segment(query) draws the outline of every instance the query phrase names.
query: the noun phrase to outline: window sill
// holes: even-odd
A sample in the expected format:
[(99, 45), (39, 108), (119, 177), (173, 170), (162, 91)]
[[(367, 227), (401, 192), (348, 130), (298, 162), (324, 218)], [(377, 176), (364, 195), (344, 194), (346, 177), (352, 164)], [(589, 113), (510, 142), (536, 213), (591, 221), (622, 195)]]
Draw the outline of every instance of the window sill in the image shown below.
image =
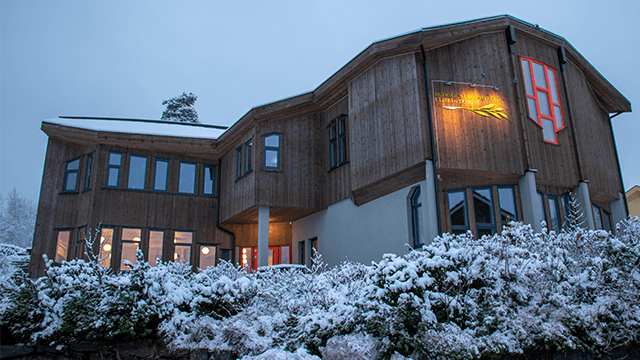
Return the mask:
[(284, 173), (284, 170), (280, 169), (270, 168), (263, 168), (262, 171), (273, 172), (279, 172)]
[(329, 173), (340, 168), (345, 165), (349, 164), (349, 161), (347, 161), (327, 171), (327, 173)]
[(62, 191), (58, 194), (62, 195), (65, 194), (65, 195), (72, 194), (79, 194), (79, 192), (77, 191)]

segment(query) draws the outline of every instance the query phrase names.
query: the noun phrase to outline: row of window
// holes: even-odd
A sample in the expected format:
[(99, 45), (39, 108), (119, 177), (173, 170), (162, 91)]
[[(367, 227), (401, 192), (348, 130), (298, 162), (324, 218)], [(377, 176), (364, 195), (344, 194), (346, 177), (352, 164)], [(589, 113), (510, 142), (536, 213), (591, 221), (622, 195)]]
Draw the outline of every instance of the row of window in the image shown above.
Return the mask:
[[(146, 187), (148, 156), (129, 154), (129, 170), (125, 189), (145, 191)], [(179, 161), (178, 194), (196, 194), (196, 172), (198, 164), (193, 162)], [(153, 158), (153, 173), (151, 191), (158, 192), (168, 192), (170, 160), (162, 158)], [(124, 153), (110, 152), (108, 160), (105, 188), (119, 188), (122, 164)], [(63, 192), (77, 192), (81, 157), (67, 162), (63, 184)], [(202, 164), (201, 195), (214, 197), (215, 187), (216, 165)], [(89, 153), (86, 159), (84, 186), (85, 191), (90, 188), (91, 170), (93, 153)]]
[[(263, 169), (270, 170), (280, 170), (281, 137), (281, 134), (277, 133), (272, 133), (264, 135), (264, 156)], [(237, 161), (237, 165), (236, 178), (239, 179), (245, 175), (252, 171), (252, 152), (253, 140), (252, 138), (236, 149)]]
[[(457, 234), (464, 233), (469, 230), (472, 230), (477, 237), (495, 234), (497, 230), (495, 215), (496, 210), (499, 212), (500, 222), (503, 227), (511, 221), (517, 221), (518, 217), (514, 187), (512, 186), (491, 186), (487, 187), (470, 188), (470, 192), (472, 199), (472, 207), (469, 208), (467, 198), (469, 193), (468, 189), (458, 189), (448, 191), (449, 219), (450, 223), (451, 233)], [(475, 221), (475, 229), (471, 229), (471, 227), (469, 219), (471, 215)], [(494, 200), (494, 191), (496, 191), (498, 199), (497, 204)]]
[[(165, 246), (165, 235), (173, 235), (173, 260), (185, 263), (191, 263), (194, 233), (190, 231), (167, 231), (160, 229), (152, 229), (144, 230), (140, 228), (118, 228), (119, 240), (114, 242), (116, 227), (102, 227), (100, 234), (99, 255), (100, 264), (104, 267), (111, 267), (114, 244), (119, 243), (119, 270), (129, 270), (125, 263), (126, 259), (135, 265), (136, 261), (136, 253), (138, 249), (142, 250), (146, 258), (151, 266), (157, 266), (157, 261), (162, 259)], [(218, 252), (218, 245), (198, 243), (197, 266), (202, 269), (215, 265)], [(59, 229), (57, 235), (57, 241), (54, 261), (59, 263), (70, 258), (69, 248), (72, 229)], [(77, 229), (76, 245), (72, 257), (80, 259), (85, 257), (85, 247), (86, 243), (85, 236), (85, 226)], [(220, 255), (222, 259), (229, 260), (229, 250), (222, 250)]]

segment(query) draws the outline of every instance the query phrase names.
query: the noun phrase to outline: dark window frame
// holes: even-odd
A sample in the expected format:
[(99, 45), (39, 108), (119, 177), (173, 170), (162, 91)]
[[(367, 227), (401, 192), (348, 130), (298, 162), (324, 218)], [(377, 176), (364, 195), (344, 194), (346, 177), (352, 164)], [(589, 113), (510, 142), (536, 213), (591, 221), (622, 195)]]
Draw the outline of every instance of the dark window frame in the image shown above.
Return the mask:
[(422, 207), (421, 196), (421, 186), (416, 186), (411, 192), (410, 196), (411, 218), (411, 222), (413, 242), (414, 248), (420, 248), (423, 244), (420, 232), (421, 226), (421, 222), (420, 213), (419, 209)]
[[(497, 226), (494, 211), (495, 213), (495, 202), (493, 198), (493, 185), (489, 186), (471, 187), (471, 191), (473, 199), (473, 205), (475, 224), (475, 232), (476, 238), (480, 238), (482, 236), (478, 236), (478, 230), (491, 230), (492, 234), (493, 235), (497, 233)], [(489, 192), (488, 206), (489, 206), (490, 223), (479, 223), (477, 217), (478, 215), (476, 211), (475, 204), (475, 197), (473, 196), (477, 190), (488, 190)]]
[(99, 237), (97, 242), (98, 244), (97, 259), (99, 263), (102, 257), (103, 247), (102, 243), (103, 231), (107, 229), (112, 231), (110, 242), (110, 250), (108, 251), (109, 255), (109, 261), (98, 265), (108, 268), (113, 268), (112, 265), (114, 261), (114, 249), (116, 242), (117, 233), (116, 232), (117, 227), (114, 225), (104, 225), (100, 227)]
[(90, 189), (90, 185), (92, 169), (93, 161), (93, 152), (91, 152), (87, 154), (87, 158), (85, 164), (85, 171), (84, 182), (83, 191), (86, 191)]
[[(602, 209), (598, 206), (592, 203), (592, 213), (594, 220), (594, 224), (595, 230), (602, 230), (604, 229), (603, 222)], [(599, 222), (597, 221), (596, 220), (596, 209), (598, 216)]]
[[(447, 203), (448, 219), (450, 227), (451, 232), (458, 231), (466, 232), (466, 231), (470, 230), (469, 211), (468, 201), (466, 188), (460, 188), (456, 189), (451, 189), (447, 190)], [(464, 217), (465, 225), (453, 225), (451, 222), (451, 206), (449, 202), (451, 193), (455, 193), (460, 191), (463, 195), (463, 209), (462, 209)]]
[[(202, 196), (211, 197), (215, 197), (215, 191), (216, 170), (217, 166), (216, 165), (208, 164), (203, 164), (202, 179)], [(209, 194), (205, 193), (206, 186), (205, 185), (207, 180), (206, 179), (207, 169), (211, 169), (211, 173), (212, 179), (210, 179), (211, 183), (211, 194)]]
[(337, 125), (335, 120), (330, 123), (328, 127), (329, 133), (329, 149), (330, 169), (338, 168), (338, 164), (337, 151), (338, 153), (337, 144)]
[[(84, 253), (86, 250), (86, 239), (85, 241), (86, 233), (86, 226), (82, 226), (77, 229), (76, 234), (75, 256), (76, 259), (84, 259)], [(80, 245), (82, 245), (82, 250), (80, 253)]]
[[(282, 134), (283, 133), (272, 132), (262, 135), (263, 139), (264, 146), (263, 157), (263, 170), (279, 170), (282, 168), (281, 163)], [(276, 151), (277, 153), (276, 161), (277, 165), (275, 166), (267, 166), (267, 157), (266, 155), (267, 151)], [(278, 140), (278, 146), (267, 146), (266, 142), (268, 138), (272, 136), (277, 136)]]
[(347, 145), (347, 126), (346, 122), (347, 118), (344, 114), (336, 120), (337, 124), (338, 140), (338, 166), (342, 165), (347, 163), (348, 156)]
[[(193, 265), (191, 259), (192, 258), (194, 253), (193, 252), (194, 244), (196, 244), (195, 237), (196, 232), (193, 230), (178, 230), (174, 229), (173, 232), (173, 243), (172, 241), (173, 247), (172, 251), (173, 255), (171, 261), (176, 261), (175, 255), (176, 253), (176, 246), (180, 246), (189, 247), (189, 258), (186, 263), (190, 265)], [(176, 234), (177, 232), (186, 233), (191, 233), (191, 243), (188, 244), (184, 243), (177, 243), (176, 240)]]
[(546, 198), (546, 194), (543, 193), (539, 191), (537, 191), (538, 196), (538, 200), (540, 203), (541, 209), (541, 213), (542, 217), (541, 221), (544, 221), (547, 225), (547, 229), (549, 226), (549, 215), (546, 206), (547, 202)]
[[(558, 232), (562, 229), (562, 223), (560, 215), (560, 206), (558, 196), (549, 194), (546, 194), (547, 199), (546, 203), (549, 207), (549, 212), (548, 216), (549, 218), (549, 222), (547, 225), (548, 229)], [(551, 207), (551, 203), (552, 199), (555, 203), (554, 207), (556, 212), (557, 228), (553, 225), (553, 221)]]
[[(77, 193), (78, 191), (79, 176), (80, 172), (81, 158), (83, 157), (77, 157), (77, 158), (70, 160), (66, 162), (64, 175), (63, 182), (63, 186), (62, 193)], [(76, 180), (73, 189), (67, 189), (67, 182), (69, 174), (73, 174), (74, 172), (76, 175)], [(78, 165), (77, 169), (69, 169), (70, 163), (77, 161)]]
[[(121, 170), (122, 166), (123, 154), (122, 152), (111, 152), (110, 150), (107, 160), (107, 169), (105, 183), (105, 188), (115, 189), (119, 189), (120, 181)], [(117, 169), (116, 180), (116, 185), (109, 185), (111, 169)], [(115, 165), (110, 163), (110, 159), (112, 154), (120, 156), (120, 160), (119, 164)]]
[[(146, 182), (148, 163), (149, 157), (147, 156), (134, 154), (130, 153), (132, 154), (129, 154), (128, 175), (126, 187), (126, 190), (137, 191), (145, 191), (146, 189)], [(131, 181), (132, 159), (135, 157), (136, 158), (144, 158), (145, 160), (144, 171), (144, 175), (141, 189), (137, 188), (132, 188), (130, 182), (131, 184)]]
[[(154, 165), (153, 180), (151, 192), (164, 193), (168, 193), (169, 185), (168, 183), (169, 179), (170, 166), (171, 160), (169, 159), (164, 158), (154, 157)], [(158, 162), (163, 162), (167, 164), (165, 175), (165, 180), (164, 186), (165, 184), (165, 189), (163, 190), (156, 189), (157, 172), (158, 166)]]
[(236, 160), (236, 180), (240, 179), (243, 175), (242, 174), (242, 146), (241, 146), (236, 149), (237, 162)]
[(252, 155), (253, 138), (250, 138), (246, 143), (245, 141), (244, 148), (245, 153), (244, 156), (244, 175), (245, 175), (252, 171), (252, 163), (251, 159)]
[[(178, 172), (178, 181), (177, 194), (184, 195), (196, 195), (197, 191), (197, 173), (198, 167), (196, 162), (184, 161), (179, 161)], [(193, 178), (193, 191), (191, 192), (186, 192), (180, 191), (180, 186), (182, 182), (182, 164), (194, 165)]]
[(206, 269), (201, 268), (201, 255), (202, 247), (211, 247), (215, 249), (215, 254), (213, 267), (217, 266), (219, 262), (219, 258), (220, 244), (203, 243), (199, 243), (197, 244), (198, 252), (197, 260), (198, 264), (195, 266), (199, 269), (204, 270)]
[(613, 230), (611, 214), (603, 209), (602, 210), (602, 219), (604, 230), (610, 232)]
[[(500, 190), (502, 189), (506, 189), (511, 190), (514, 203), (514, 210), (515, 214), (513, 214), (515, 218), (513, 219), (508, 220), (511, 221), (518, 221), (519, 217), (515, 187), (514, 185), (499, 185), (497, 186), (498, 196), (498, 201), (497, 203), (498, 211), (501, 216), (500, 215), (501, 225), (503, 226), (508, 225), (508, 221), (502, 221), (502, 210), (500, 194)], [(497, 220), (496, 218), (496, 222), (497, 224)]]

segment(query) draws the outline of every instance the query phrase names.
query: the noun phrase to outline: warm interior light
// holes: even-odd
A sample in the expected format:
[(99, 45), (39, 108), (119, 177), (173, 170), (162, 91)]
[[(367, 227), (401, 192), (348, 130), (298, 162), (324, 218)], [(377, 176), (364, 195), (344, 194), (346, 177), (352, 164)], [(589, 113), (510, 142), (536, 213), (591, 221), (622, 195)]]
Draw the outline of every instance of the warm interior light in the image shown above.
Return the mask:
[(207, 255), (209, 252), (209, 248), (207, 247), (203, 247), (201, 250), (203, 254)]
[(108, 252), (109, 251), (110, 251), (112, 247), (111, 246), (110, 244), (106, 244), (103, 246), (103, 250)]
[(177, 260), (179, 256), (178, 253), (174, 253), (174, 260)]
[(247, 250), (245, 247), (243, 250), (243, 254), (246, 254)]
[(140, 241), (140, 237), (137, 236), (133, 238), (133, 241)]
[(101, 238), (101, 242), (104, 242), (105, 241), (105, 237), (103, 235)]

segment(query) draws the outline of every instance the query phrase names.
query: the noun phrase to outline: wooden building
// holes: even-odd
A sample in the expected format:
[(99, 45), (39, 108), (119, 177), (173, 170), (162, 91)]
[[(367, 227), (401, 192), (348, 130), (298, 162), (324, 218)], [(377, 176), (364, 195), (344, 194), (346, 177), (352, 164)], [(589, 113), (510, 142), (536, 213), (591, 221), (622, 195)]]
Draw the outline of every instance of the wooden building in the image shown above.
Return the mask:
[[(369, 263), (388, 252), (400, 253), (430, 241), (437, 233), (470, 231), (476, 236), (497, 233), (510, 220), (524, 221), (540, 231), (543, 219), (551, 230), (561, 229), (570, 191), (574, 193), (586, 217), (585, 227), (608, 229), (628, 215), (610, 118), (632, 109), (629, 101), (562, 37), (512, 17), (505, 15), (429, 28), (373, 43), (312, 92), (253, 108), (221, 135), (187, 137), (153, 134), (135, 134), (92, 129), (90, 125), (66, 125), (65, 118), (43, 123), (42, 129), (49, 137), (33, 250), (32, 275), (42, 274), (41, 254), (60, 260), (81, 256), (82, 233), (101, 224), (104, 241), (110, 241), (110, 266), (117, 268), (139, 247), (148, 258), (182, 259), (202, 268), (223, 257), (251, 267), (289, 263), (309, 263), (312, 251), (316, 248), (330, 265), (347, 259)], [(157, 189), (159, 171), (166, 178)]]

